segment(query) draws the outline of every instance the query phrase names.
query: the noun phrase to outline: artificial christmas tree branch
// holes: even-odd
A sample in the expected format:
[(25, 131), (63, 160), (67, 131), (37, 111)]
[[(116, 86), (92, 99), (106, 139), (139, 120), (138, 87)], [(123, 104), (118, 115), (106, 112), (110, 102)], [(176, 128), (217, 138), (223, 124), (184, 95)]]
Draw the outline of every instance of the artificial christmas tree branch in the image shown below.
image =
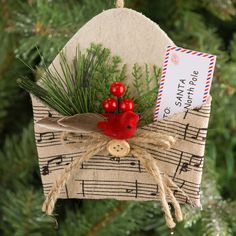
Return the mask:
[(104, 217), (103, 217), (97, 222), (92, 226), (91, 227), (84, 235), (85, 236), (94, 236), (104, 227), (113, 221), (117, 216), (118, 215), (122, 213), (127, 206), (129, 204), (125, 202), (120, 202), (116, 205), (110, 210), (106, 213)]
[(21, 86), (58, 112), (63, 115), (73, 115), (79, 113), (93, 112), (96, 111), (95, 102), (96, 97), (95, 94), (95, 89), (91, 85), (97, 72), (98, 68), (105, 66), (110, 58), (110, 52), (101, 46), (92, 44), (88, 50), (86, 55), (82, 55), (78, 47), (72, 67), (69, 64), (63, 53), (60, 56), (60, 63), (62, 71), (62, 76), (56, 70), (53, 74), (49, 69), (45, 68), (45, 72), (39, 84), (37, 84), (27, 79), (19, 79), (18, 81)]
[[(126, 78), (126, 70), (120, 57), (111, 55), (110, 50), (98, 44), (92, 44), (83, 55), (77, 46), (76, 55), (72, 64), (69, 63), (63, 53), (60, 54), (60, 65), (62, 72), (62, 76), (52, 64), (55, 71), (53, 74), (45, 65), (43, 74), (40, 81), (36, 83), (27, 78), (18, 79), (18, 84), (27, 91), (36, 97), (44, 103), (62, 115), (67, 116), (74, 115), (80, 113), (87, 113), (91, 112), (100, 113), (102, 112), (99, 101), (101, 101), (107, 97), (109, 93), (109, 85), (115, 81), (124, 81)], [(154, 107), (156, 99), (156, 94), (159, 84), (160, 72), (161, 70), (155, 65), (151, 66), (145, 65), (145, 72), (139, 64), (134, 64), (132, 76), (133, 76), (133, 84), (135, 88), (135, 93), (134, 102), (137, 108), (136, 112), (140, 114), (144, 124), (150, 122), (153, 118), (151, 109)], [(125, 96), (129, 95), (129, 88), (128, 86)], [(151, 88), (150, 83), (154, 83), (154, 87)]]

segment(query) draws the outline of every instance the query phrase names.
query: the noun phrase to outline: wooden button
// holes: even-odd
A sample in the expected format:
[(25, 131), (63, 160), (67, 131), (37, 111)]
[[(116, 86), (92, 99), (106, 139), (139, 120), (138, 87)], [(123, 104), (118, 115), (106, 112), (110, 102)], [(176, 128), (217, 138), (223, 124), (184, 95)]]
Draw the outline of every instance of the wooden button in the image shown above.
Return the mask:
[(124, 157), (128, 155), (130, 151), (130, 147), (129, 143), (124, 140), (111, 140), (107, 145), (107, 149), (110, 154), (115, 157)]

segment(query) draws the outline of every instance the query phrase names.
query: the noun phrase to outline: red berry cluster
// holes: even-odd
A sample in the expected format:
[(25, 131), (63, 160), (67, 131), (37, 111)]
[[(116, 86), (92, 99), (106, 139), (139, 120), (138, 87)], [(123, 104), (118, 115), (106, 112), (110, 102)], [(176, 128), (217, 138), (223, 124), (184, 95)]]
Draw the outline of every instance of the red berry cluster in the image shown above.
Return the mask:
[(132, 99), (120, 99), (125, 93), (126, 89), (125, 85), (123, 83), (119, 82), (114, 82), (110, 87), (110, 91), (112, 95), (118, 98), (117, 100), (113, 98), (108, 98), (104, 100), (102, 104), (103, 108), (106, 113), (111, 113), (116, 111), (117, 109), (121, 111), (122, 112), (133, 111), (134, 109), (134, 103)]

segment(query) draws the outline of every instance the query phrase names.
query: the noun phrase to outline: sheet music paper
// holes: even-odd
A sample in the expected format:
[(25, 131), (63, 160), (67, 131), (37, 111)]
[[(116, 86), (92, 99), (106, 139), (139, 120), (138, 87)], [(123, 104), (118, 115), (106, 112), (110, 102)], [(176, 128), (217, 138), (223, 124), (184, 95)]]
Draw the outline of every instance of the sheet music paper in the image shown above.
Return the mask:
[[(200, 207), (200, 187), (204, 157), (205, 143), (210, 112), (210, 101), (200, 109), (188, 110), (150, 125), (144, 129), (169, 134), (176, 136), (180, 141), (174, 147), (167, 151), (159, 150), (155, 146), (147, 145), (146, 149), (156, 160), (161, 171), (166, 173), (174, 180), (177, 185), (185, 191), (196, 205)], [(92, 158), (88, 161), (83, 163), (80, 169), (61, 192), (60, 198), (100, 199), (135, 200), (155, 200), (159, 198), (158, 187), (153, 179), (145, 170), (138, 160), (131, 156), (124, 158), (113, 157), (106, 153), (101, 153)], [(48, 130), (35, 125), (35, 135), (39, 160), (39, 166), (45, 195), (47, 195), (54, 182), (58, 179), (64, 168), (77, 158), (83, 155), (84, 151), (75, 149), (71, 150), (62, 145), (60, 140), (61, 132)], [(54, 117), (61, 117), (56, 112), (44, 105), (34, 98), (33, 97), (34, 119), (35, 122), (47, 116)], [(176, 197), (182, 203), (188, 203), (187, 199), (180, 193), (173, 189)]]

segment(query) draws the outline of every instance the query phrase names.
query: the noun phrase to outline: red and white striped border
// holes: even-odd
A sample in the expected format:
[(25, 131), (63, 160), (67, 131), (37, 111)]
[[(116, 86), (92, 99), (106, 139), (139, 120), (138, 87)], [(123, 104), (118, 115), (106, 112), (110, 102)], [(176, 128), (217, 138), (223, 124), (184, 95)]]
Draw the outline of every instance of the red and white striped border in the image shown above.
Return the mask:
[(209, 66), (208, 73), (205, 86), (203, 101), (201, 102), (206, 103), (209, 96), (211, 83), (212, 81), (213, 74), (216, 60), (216, 56), (209, 54), (191, 50), (182, 48), (180, 47), (172, 46), (168, 46), (166, 52), (162, 69), (162, 73), (160, 83), (159, 91), (157, 99), (156, 108), (154, 116), (154, 121), (157, 121), (160, 109), (161, 101), (163, 95), (164, 87), (166, 76), (167, 68), (170, 57), (170, 52), (172, 51), (176, 51), (188, 54), (194, 55), (200, 57), (209, 58), (210, 60)]
[(205, 86), (203, 101), (201, 102), (206, 103), (207, 101), (209, 96), (210, 90), (211, 85), (214, 71), (215, 66), (216, 58), (217, 57), (213, 56), (208, 58), (210, 58), (209, 68), (208, 69), (208, 73), (205, 85)]

